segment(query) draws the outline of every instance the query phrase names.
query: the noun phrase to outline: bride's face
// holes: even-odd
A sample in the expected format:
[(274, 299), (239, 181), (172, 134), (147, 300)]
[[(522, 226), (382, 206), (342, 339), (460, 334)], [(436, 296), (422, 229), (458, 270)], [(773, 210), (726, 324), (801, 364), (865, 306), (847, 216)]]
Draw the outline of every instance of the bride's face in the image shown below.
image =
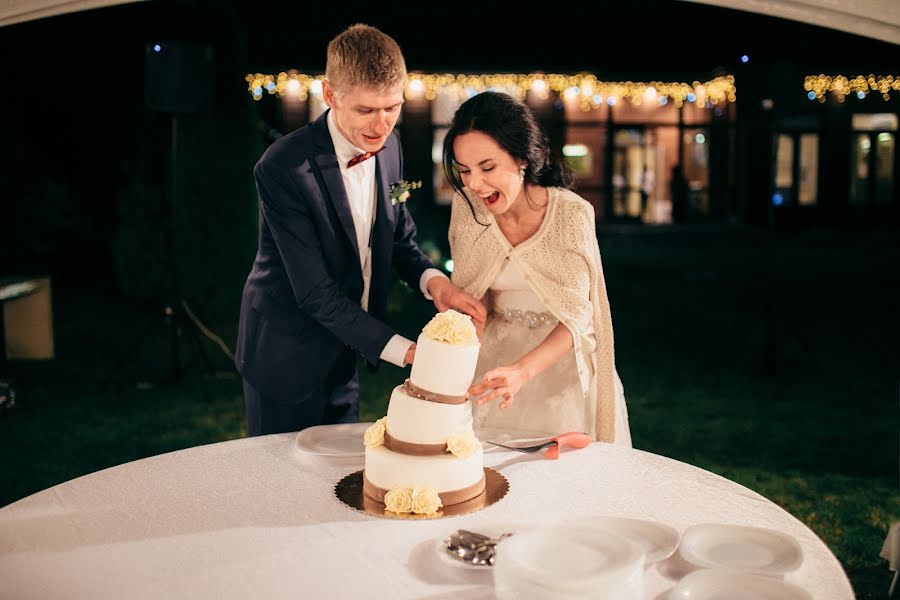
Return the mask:
[(523, 186), (520, 177), (520, 163), (507, 152), (491, 137), (481, 132), (473, 131), (457, 136), (453, 144), (455, 163), (464, 185), (477, 195), (488, 209), (496, 216), (505, 213), (515, 202), (522, 192)]

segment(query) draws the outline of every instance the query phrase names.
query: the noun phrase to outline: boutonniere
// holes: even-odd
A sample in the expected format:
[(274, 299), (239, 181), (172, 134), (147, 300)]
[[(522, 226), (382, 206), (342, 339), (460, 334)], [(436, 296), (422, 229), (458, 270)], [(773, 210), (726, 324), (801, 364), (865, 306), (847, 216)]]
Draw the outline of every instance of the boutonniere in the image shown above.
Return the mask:
[(401, 179), (400, 181), (390, 184), (390, 194), (392, 205), (405, 202), (407, 201), (411, 194), (411, 190), (412, 190), (422, 187), (422, 181), (417, 181), (409, 182)]

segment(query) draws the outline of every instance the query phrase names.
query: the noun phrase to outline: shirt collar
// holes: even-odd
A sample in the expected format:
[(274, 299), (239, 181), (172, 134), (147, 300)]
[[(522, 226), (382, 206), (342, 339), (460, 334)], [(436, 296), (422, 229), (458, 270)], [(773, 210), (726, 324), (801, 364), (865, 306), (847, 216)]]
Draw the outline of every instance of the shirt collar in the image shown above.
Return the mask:
[(357, 147), (345, 138), (338, 128), (334, 121), (333, 115), (331, 110), (329, 110), (326, 118), (329, 131), (339, 163), (342, 169), (345, 168), (350, 160), (360, 154), (362, 154), (366, 151)]

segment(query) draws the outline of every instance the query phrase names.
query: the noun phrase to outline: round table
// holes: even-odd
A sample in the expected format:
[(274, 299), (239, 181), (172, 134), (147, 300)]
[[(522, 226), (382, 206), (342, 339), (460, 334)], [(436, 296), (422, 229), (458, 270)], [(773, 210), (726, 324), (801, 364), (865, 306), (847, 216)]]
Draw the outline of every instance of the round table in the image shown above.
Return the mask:
[[(494, 598), (491, 575), (449, 566), (437, 556), (437, 541), (459, 528), (477, 529), (501, 523), (531, 523), (589, 515), (611, 515), (660, 521), (682, 532), (691, 524), (714, 523), (767, 527), (793, 536), (804, 550), (804, 563), (784, 579), (807, 590), (814, 598), (851, 599), (855, 597), (844, 571), (824, 543), (806, 526), (766, 498), (723, 477), (659, 455), (601, 443), (563, 453), (557, 461), (495, 448), (485, 452), (485, 463), (509, 479), (509, 495), (484, 510), (459, 517), (425, 520), (399, 520), (374, 517), (353, 510), (334, 497), (334, 485), (344, 476), (361, 468), (362, 464), (332, 464), (297, 453), (294, 434), (279, 434), (202, 446), (140, 460), (98, 472), (52, 487), (0, 509), (0, 597), (18, 598), (316, 598)], [(677, 582), (660, 562), (648, 568), (645, 582), (648, 599), (663, 600)]]

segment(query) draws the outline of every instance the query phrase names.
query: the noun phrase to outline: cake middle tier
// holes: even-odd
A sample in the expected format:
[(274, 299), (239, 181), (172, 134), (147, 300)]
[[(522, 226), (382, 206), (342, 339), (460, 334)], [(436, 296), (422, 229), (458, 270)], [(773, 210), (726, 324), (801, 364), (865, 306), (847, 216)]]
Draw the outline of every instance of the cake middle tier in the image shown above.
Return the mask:
[(421, 444), (445, 444), (448, 438), (472, 432), (473, 422), (471, 403), (467, 401), (461, 404), (447, 404), (423, 400), (413, 397), (406, 393), (402, 385), (394, 388), (389, 403), (386, 420), (388, 433), (399, 441)]
[(417, 340), (415, 355), (409, 380), (416, 386), (433, 393), (452, 396), (464, 396), (472, 383), (477, 363), (479, 351), (479, 344), (456, 345), (434, 340), (422, 333)]
[[(431, 487), (439, 493), (444, 493), (462, 490), (478, 485), (484, 476), (483, 453), (480, 448), (470, 456), (461, 458), (448, 454), (437, 456), (411, 456), (393, 452), (383, 446), (365, 448), (365, 478), (376, 487), (386, 490), (408, 487)], [(473, 490), (472, 497), (482, 490)]]

